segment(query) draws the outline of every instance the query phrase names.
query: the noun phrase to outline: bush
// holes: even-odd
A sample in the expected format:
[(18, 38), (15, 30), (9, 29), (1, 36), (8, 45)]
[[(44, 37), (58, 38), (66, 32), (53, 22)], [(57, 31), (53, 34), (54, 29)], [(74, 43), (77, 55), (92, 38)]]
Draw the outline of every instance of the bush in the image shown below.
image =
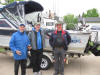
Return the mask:
[(74, 30), (75, 29), (75, 25), (71, 23), (69, 24), (67, 24), (66, 29), (69, 30)]

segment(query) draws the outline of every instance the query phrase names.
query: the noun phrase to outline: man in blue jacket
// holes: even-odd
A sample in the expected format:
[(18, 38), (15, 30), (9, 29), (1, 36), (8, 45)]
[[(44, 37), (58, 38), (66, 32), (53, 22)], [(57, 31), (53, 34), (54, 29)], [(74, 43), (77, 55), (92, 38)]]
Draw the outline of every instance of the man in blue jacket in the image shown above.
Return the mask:
[(18, 75), (19, 66), (21, 63), (21, 75), (26, 75), (26, 63), (27, 53), (27, 49), (30, 45), (30, 42), (27, 35), (24, 30), (25, 30), (25, 25), (24, 24), (20, 24), (19, 26), (19, 30), (17, 32), (13, 33), (13, 35), (12, 36), (9, 44), (14, 56), (15, 64), (14, 65), (14, 69), (15, 75)]

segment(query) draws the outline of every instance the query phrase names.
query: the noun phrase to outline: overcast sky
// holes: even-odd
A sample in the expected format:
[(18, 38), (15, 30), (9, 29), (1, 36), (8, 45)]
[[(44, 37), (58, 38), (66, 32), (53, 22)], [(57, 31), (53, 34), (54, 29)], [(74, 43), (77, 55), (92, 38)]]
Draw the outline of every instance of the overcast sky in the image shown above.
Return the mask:
[[(44, 8), (44, 12), (51, 10), (53, 13), (53, 11), (57, 13), (57, 15), (62, 16), (66, 15), (67, 14), (73, 14), (77, 16), (77, 15), (82, 14), (82, 13), (87, 11), (89, 9), (96, 8), (100, 14), (100, 1), (98, 0), (33, 0), (39, 2), (41, 5), (42, 3), (42, 5)], [(3, 1), (5, 0), (1, 0)]]
[(73, 14), (77, 16), (77, 15), (82, 14), (82, 13), (87, 11), (89, 9), (96, 8), (100, 14), (100, 1), (98, 0), (33, 0), (36, 1), (43, 5), (43, 6), (45, 10), (43, 11), (48, 11), (50, 8), (53, 12), (54, 10), (59, 16), (63, 16), (67, 14)]

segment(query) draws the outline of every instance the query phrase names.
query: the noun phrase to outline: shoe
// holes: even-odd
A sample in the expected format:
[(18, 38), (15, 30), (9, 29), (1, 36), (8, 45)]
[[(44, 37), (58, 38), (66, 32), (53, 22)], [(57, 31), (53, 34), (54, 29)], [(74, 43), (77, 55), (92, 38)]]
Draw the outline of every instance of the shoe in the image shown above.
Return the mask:
[(64, 75), (63, 71), (61, 74), (62, 75)]
[(38, 75), (42, 75), (41, 70), (40, 72), (39, 70)]
[(55, 73), (52, 75), (58, 75), (60, 73)]
[(34, 72), (34, 75), (38, 75), (38, 72)]

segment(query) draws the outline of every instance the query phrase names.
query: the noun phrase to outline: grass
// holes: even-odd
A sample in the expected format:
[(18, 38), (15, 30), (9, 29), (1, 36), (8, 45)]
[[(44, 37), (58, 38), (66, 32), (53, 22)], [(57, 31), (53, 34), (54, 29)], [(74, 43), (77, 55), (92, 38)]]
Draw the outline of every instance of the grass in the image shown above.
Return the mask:
[(3, 52), (5, 52), (5, 49), (1, 48), (0, 49), (0, 53)]
[(100, 51), (100, 46), (98, 46), (97, 49), (98, 50)]

